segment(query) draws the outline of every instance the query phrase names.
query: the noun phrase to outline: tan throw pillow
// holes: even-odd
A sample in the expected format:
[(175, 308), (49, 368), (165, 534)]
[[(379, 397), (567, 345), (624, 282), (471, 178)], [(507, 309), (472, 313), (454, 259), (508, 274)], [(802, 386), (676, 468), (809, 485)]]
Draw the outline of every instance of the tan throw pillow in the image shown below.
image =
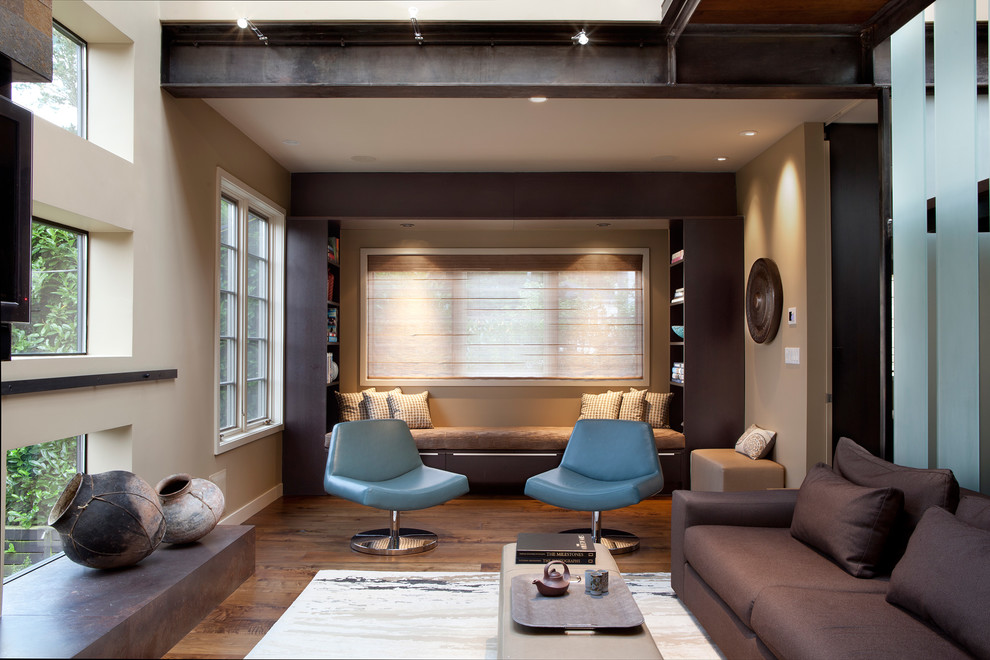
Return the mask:
[(624, 392), (622, 396), (618, 419), (637, 421), (642, 421), (644, 418), (645, 400), (646, 390), (636, 390), (632, 387), (629, 392)]
[(375, 388), (371, 388), (361, 392), (345, 393), (335, 392), (341, 422), (357, 421), (370, 419), (367, 407), (364, 402), (364, 394), (367, 392), (375, 392)]
[(394, 392), (388, 393), (387, 400), (392, 418), (404, 420), (410, 429), (424, 429), (433, 428), (427, 400), (429, 392), (425, 391), (417, 394), (405, 394)]
[(367, 408), (368, 414), (368, 419), (387, 419), (391, 418), (390, 408), (388, 402), (388, 395), (394, 393), (401, 393), (401, 388), (396, 388), (390, 392), (364, 392), (364, 404)]
[(644, 415), (643, 419), (654, 428), (670, 428), (669, 415), (670, 403), (673, 393), (663, 393), (647, 392), (644, 401)]
[(592, 394), (582, 393), (581, 411), (579, 419), (617, 419), (622, 399), (622, 391), (609, 391), (602, 394)]
[(769, 455), (773, 447), (775, 441), (776, 433), (770, 430), (764, 429), (753, 423), (740, 437), (735, 444), (735, 450), (740, 453), (754, 460), (763, 459)]

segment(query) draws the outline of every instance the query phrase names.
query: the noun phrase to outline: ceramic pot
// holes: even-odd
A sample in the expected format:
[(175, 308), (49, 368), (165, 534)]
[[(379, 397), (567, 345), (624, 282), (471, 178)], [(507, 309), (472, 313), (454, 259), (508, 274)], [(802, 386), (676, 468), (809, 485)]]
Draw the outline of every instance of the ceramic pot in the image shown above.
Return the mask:
[[(558, 561), (551, 561), (545, 565), (542, 580), (538, 579), (533, 581), (541, 595), (551, 597), (564, 595), (568, 589), (570, 582), (570, 575), (569, 568), (566, 563)], [(560, 572), (553, 567), (557, 565), (561, 566), (564, 570)]]
[(217, 525), (224, 510), (225, 503), (223, 494), (219, 487), (209, 480), (191, 477), (187, 474), (182, 473), (169, 476), (158, 483), (156, 487), (167, 525), (163, 542), (174, 544), (191, 543), (205, 536)]
[(146, 481), (131, 472), (118, 470), (94, 474), (76, 474), (63, 490), (50, 513), (48, 523), (59, 532), (66, 556), (76, 563), (93, 568), (104, 569), (117, 568), (136, 564), (154, 551), (165, 536), (166, 523), (157, 494)]

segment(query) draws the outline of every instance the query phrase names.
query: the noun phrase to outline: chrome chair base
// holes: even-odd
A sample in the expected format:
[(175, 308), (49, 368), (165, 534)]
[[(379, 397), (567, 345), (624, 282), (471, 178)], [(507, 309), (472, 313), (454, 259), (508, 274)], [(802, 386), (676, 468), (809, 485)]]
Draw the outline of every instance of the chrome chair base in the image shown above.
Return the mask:
[[(611, 555), (617, 555), (631, 553), (639, 549), (640, 545), (640, 541), (639, 537), (631, 533), (620, 530), (612, 529), (600, 529), (600, 536), (596, 537), (595, 542), (602, 544), (609, 550)], [(594, 530), (588, 528), (567, 530), (559, 533), (576, 534), (574, 533), (586, 534), (594, 536)]]
[(383, 528), (360, 533), (352, 537), (350, 544), (351, 549), (361, 553), (377, 555), (406, 555), (426, 552), (435, 548), (438, 543), (437, 535), (426, 530), (410, 528), (400, 528), (397, 535), (391, 534), (391, 529)]

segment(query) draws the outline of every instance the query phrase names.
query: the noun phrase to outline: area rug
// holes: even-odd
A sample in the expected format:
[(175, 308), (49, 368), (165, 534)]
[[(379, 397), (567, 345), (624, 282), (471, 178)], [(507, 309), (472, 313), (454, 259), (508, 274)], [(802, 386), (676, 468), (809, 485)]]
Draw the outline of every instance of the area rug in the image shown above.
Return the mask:
[[(492, 572), (403, 572), (321, 570), (246, 658), (496, 658), (499, 574)], [(668, 573), (629, 573), (623, 575), (665, 660), (722, 658), (693, 617), (673, 594)]]

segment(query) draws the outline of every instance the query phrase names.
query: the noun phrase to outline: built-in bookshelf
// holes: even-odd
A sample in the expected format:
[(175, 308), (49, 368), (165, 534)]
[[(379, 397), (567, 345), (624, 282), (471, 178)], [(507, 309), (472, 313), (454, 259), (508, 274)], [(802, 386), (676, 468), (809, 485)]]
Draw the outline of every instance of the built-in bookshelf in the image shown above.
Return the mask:
[(669, 411), (671, 429), (683, 431), (683, 393), (685, 370), (685, 338), (675, 333), (675, 327), (680, 327), (683, 335), (685, 331), (685, 302), (686, 298), (685, 275), (685, 256), (682, 224), (674, 223), (671, 227), (669, 233), (670, 261), (669, 286), (669, 301), (670, 306), (668, 331), (669, 337), (669, 376), (670, 390), (673, 394)]
[(340, 378), (339, 372), (340, 358), (339, 324), (340, 320), (340, 238), (334, 234), (335, 228), (330, 225), (327, 240), (327, 320), (326, 351), (327, 355), (326, 432), (330, 432), (334, 424), (338, 421), (339, 413), (334, 393), (339, 390)]

